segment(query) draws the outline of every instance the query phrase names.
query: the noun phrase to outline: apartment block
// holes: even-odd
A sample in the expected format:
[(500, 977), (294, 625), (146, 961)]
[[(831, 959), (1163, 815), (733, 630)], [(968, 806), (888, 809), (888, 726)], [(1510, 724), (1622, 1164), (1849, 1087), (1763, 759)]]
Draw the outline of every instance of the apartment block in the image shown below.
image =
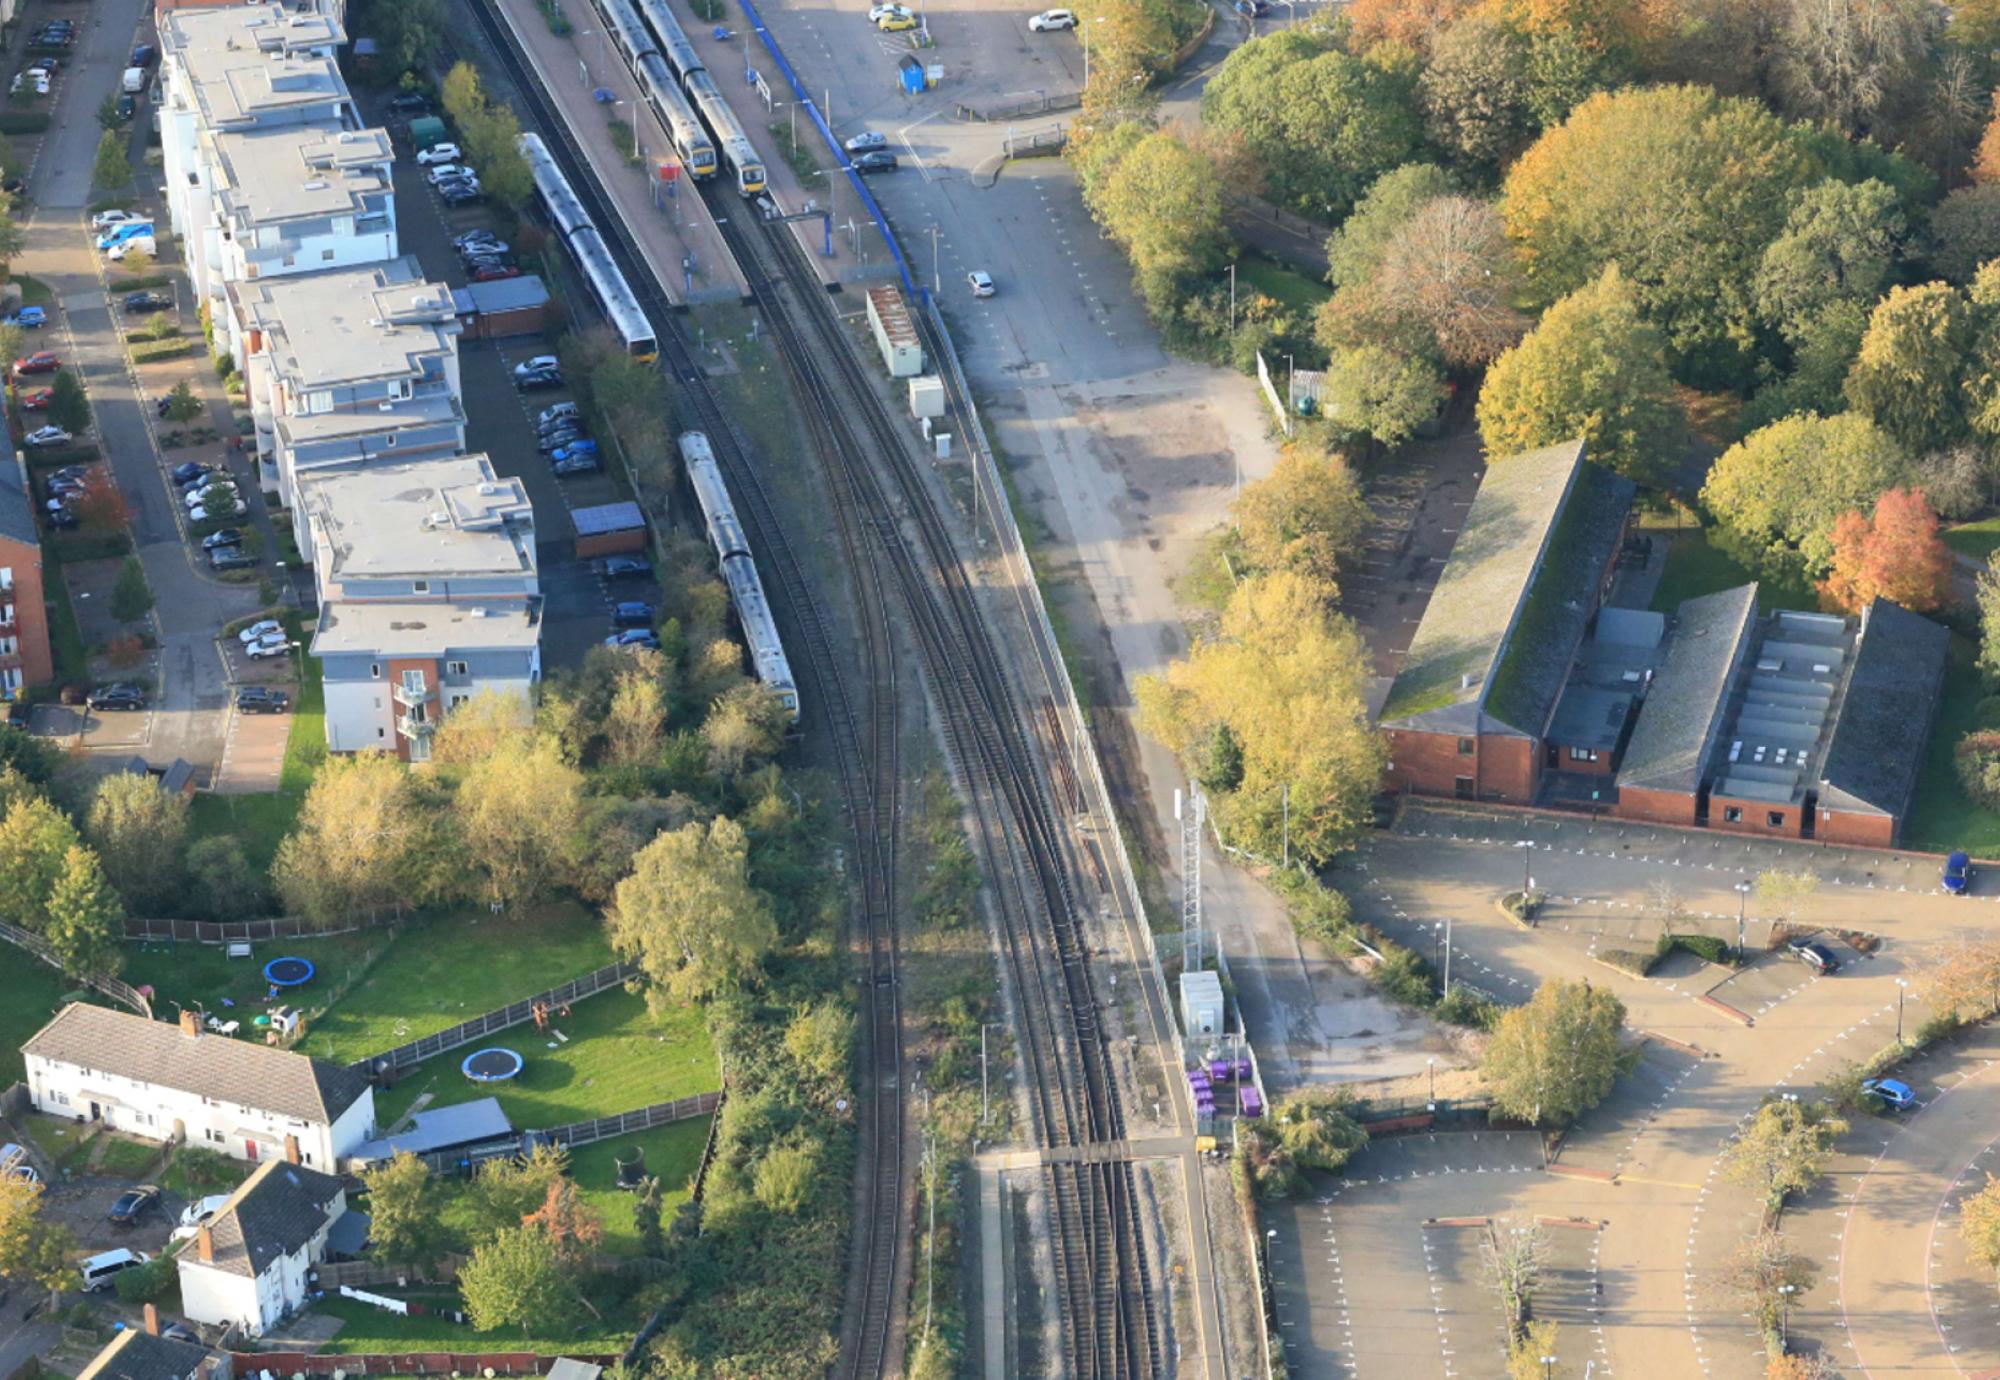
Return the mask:
[(12, 701), (27, 687), (50, 683), (54, 675), (43, 580), (43, 556), (25, 469), (18, 463), (0, 468), (0, 700)]
[(428, 760), (432, 735), (446, 714), (481, 692), (495, 691), (529, 700), (540, 677), (539, 640), (542, 608), (531, 505), (519, 480), (498, 478), (483, 454), (307, 476), (300, 495), (321, 602), (320, 620), (310, 651), (322, 662), (329, 751), (387, 751), (411, 761)]
[(293, 512), (295, 537), (304, 551), (312, 544), (298, 490), (305, 477), (337, 470), (458, 455), (464, 449), (466, 420), (461, 402), (457, 340), (461, 327), (447, 286), (425, 281), (413, 259), (398, 258), (360, 268), (228, 284), (223, 322), (228, 344), (245, 376), (263, 480)]

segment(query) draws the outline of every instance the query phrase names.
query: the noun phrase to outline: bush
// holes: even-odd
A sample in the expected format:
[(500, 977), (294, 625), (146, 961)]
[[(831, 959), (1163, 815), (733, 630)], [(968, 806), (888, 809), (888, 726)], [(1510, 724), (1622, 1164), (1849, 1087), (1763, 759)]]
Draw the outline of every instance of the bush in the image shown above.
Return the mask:
[(1697, 934), (1675, 934), (1668, 937), (1668, 951), (1677, 949), (1692, 953), (1709, 963), (1730, 964), (1734, 962), (1733, 947), (1723, 939), (1717, 937)]
[(59, 563), (115, 558), (127, 555), (133, 550), (129, 536), (126, 532), (96, 532), (74, 531), (53, 534), (45, 538), (43, 545), (45, 551)]
[(1501, 1006), (1463, 985), (1455, 985), (1451, 993), (1436, 1005), (1434, 1013), (1439, 1019), (1470, 1028), (1488, 1030), (1494, 1029), (1504, 1011)]
[(147, 1264), (122, 1271), (114, 1277), (114, 1285), (119, 1298), (127, 1303), (140, 1303), (156, 1300), (175, 1284), (177, 1277), (177, 1263), (170, 1253), (163, 1251)]
[(226, 382), (234, 377), (236, 373), (236, 365), (232, 354), (226, 350), (216, 354), (214, 358), (214, 366), (217, 377)]
[(1316, 879), (1287, 871), (1279, 876), (1278, 888), (1286, 901), (1291, 922), (1297, 934), (1344, 948), (1352, 934), (1351, 905), (1344, 894), (1320, 884)]
[(28, 112), (0, 112), (0, 135), (35, 134), (45, 132), (50, 126), (51, 116), (44, 111)]
[(169, 338), (164, 340), (137, 339), (130, 343), (129, 352), (134, 364), (140, 364), (187, 356), (193, 349), (193, 340)]
[(1384, 955), (1371, 976), (1377, 986), (1394, 999), (1419, 1008), (1429, 1008), (1436, 1000), (1431, 988), (1428, 966), (1414, 951), (1382, 940), (1377, 946)]
[(1664, 956), (1664, 952), (1658, 949), (1651, 951), (1638, 951), (1614, 948), (1598, 949), (1596, 956), (1600, 962), (1639, 977), (1646, 977)]
[(97, 446), (85, 444), (74, 444), (66, 446), (42, 448), (29, 452), (29, 463), (32, 470), (50, 470), (69, 465), (87, 465), (95, 463), (102, 458)]
[(1985, 809), (2000, 809), (2000, 730), (1981, 729), (1965, 734), (1957, 746), (1954, 756), (1958, 777), (1968, 797)]
[(1926, 1048), (1954, 1034), (1966, 1025), (1967, 1021), (1954, 1010), (1933, 1015), (1917, 1026), (1913, 1038), (1913, 1044), (1916, 1049)]

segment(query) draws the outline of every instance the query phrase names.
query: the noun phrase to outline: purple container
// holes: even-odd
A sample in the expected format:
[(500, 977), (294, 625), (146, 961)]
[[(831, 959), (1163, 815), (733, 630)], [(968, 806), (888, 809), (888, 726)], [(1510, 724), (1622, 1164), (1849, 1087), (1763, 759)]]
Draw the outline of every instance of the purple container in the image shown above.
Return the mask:
[(1262, 1115), (1261, 1099), (1256, 1089), (1250, 1085), (1241, 1089), (1240, 1098), (1242, 1111), (1244, 1115), (1255, 1117)]
[(1231, 1061), (1224, 1059), (1210, 1061), (1208, 1065), (1209, 1076), (1215, 1080), (1219, 1081), (1228, 1079), (1231, 1075)]

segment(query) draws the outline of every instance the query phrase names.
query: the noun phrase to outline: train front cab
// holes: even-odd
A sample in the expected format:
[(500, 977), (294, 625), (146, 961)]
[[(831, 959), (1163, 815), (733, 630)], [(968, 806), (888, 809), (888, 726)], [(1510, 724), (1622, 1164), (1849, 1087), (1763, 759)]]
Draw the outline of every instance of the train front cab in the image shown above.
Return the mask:
[(764, 168), (761, 162), (748, 162), (739, 165), (737, 182), (740, 194), (746, 198), (762, 193), (766, 187), (766, 178)]

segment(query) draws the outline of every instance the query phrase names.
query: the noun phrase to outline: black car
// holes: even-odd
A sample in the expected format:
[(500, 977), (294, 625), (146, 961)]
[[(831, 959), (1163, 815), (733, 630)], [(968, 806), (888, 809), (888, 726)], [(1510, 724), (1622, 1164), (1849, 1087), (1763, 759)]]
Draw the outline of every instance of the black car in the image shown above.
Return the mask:
[(517, 387), (524, 391), (557, 388), (563, 386), (563, 377), (559, 370), (552, 369), (537, 371), (516, 375), (514, 380)]
[(588, 438), (580, 428), (566, 428), (548, 434), (540, 438), (538, 445), (540, 452), (546, 456), (573, 443)]
[(171, 309), (174, 304), (172, 298), (166, 294), (152, 291), (138, 291), (130, 293), (122, 300), (121, 307), (127, 313), (140, 314), (156, 312)]
[(45, 516), (49, 526), (59, 530), (67, 530), (77, 528), (80, 524), (80, 520), (76, 514), (66, 508), (46, 512)]
[(611, 625), (617, 629), (641, 629), (650, 628), (654, 620), (654, 608), (644, 601), (622, 601), (614, 605), (611, 612)]
[(452, 183), (439, 188), (440, 199), (448, 206), (457, 207), (473, 204), (482, 199), (482, 194), (477, 190), (464, 183)]
[(133, 118), (136, 110), (136, 104), (134, 96), (129, 93), (122, 93), (118, 96), (115, 106), (115, 114), (117, 119), (121, 121), (128, 121)]
[(150, 44), (139, 44), (133, 49), (127, 66), (136, 67), (148, 67), (153, 63), (157, 55), (155, 47)]
[(1838, 971), (1840, 965), (1834, 954), (1824, 946), (1809, 940), (1791, 940), (1787, 946), (1790, 953), (1819, 975), (1828, 975)]
[(236, 707), (239, 712), (246, 713), (280, 714), (286, 712), (290, 706), (289, 696), (286, 692), (257, 686), (247, 686), (239, 689), (236, 696)]
[(146, 708), (146, 696), (136, 685), (119, 683), (101, 687), (91, 692), (86, 699), (86, 708), (95, 711), (136, 711)]
[(430, 111), (430, 103), (428, 98), (420, 94), (412, 92), (406, 92), (393, 97), (386, 105), (391, 112), (402, 114), (421, 115)]
[(116, 1199), (107, 1217), (113, 1226), (132, 1227), (146, 1211), (158, 1206), (161, 1197), (159, 1188), (149, 1185), (142, 1185), (126, 1191)]
[(852, 164), (854, 170), (861, 173), (890, 172), (898, 169), (899, 163), (895, 154), (884, 151), (873, 151), (855, 157)]
[(190, 461), (175, 466), (169, 473), (171, 479), (176, 486), (184, 488), (206, 477), (222, 473), (221, 468)]
[(227, 546), (213, 549), (208, 552), (208, 558), (211, 569), (220, 572), (254, 568), (258, 563), (256, 558), (245, 553), (240, 546)]
[(236, 528), (223, 528), (202, 538), (201, 545), (204, 550), (213, 550), (241, 545), (243, 540), (242, 532)]
[(653, 569), (649, 560), (643, 557), (624, 555), (604, 557), (599, 568), (606, 579), (651, 576)]

